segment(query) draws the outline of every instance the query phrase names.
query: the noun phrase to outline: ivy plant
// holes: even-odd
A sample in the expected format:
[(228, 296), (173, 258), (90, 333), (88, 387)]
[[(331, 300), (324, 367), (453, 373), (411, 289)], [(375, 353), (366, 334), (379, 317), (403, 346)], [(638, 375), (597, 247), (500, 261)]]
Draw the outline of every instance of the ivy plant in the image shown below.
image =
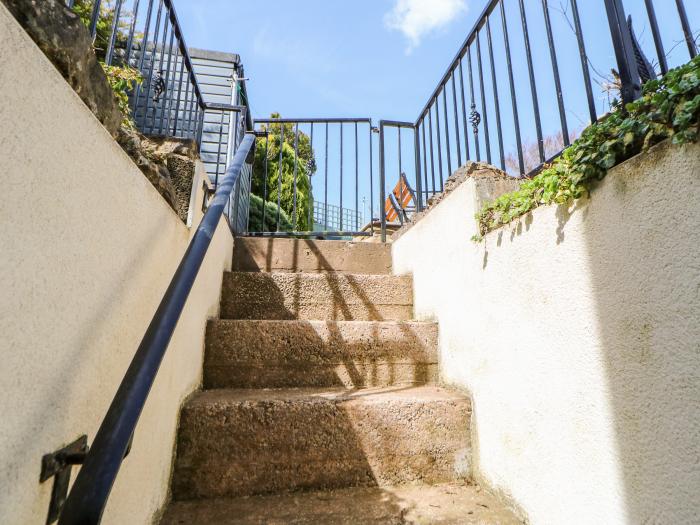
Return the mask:
[(614, 104), (614, 111), (585, 130), (580, 137), (555, 160), (534, 177), (522, 183), (519, 190), (505, 194), (485, 206), (476, 216), (480, 233), (472, 239), (479, 242), (485, 234), (504, 225), (542, 205), (563, 204), (589, 194), (591, 184), (604, 178), (609, 169), (667, 139), (671, 139), (674, 144), (697, 142), (700, 123), (700, 55), (687, 64), (671, 71), (662, 78), (649, 81), (644, 85), (641, 98), (624, 106), (618, 103)]

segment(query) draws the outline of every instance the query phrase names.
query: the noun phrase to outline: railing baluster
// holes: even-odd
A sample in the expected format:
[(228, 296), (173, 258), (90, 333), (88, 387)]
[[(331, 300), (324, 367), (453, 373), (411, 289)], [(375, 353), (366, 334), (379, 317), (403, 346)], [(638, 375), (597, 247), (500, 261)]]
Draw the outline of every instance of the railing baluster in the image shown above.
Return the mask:
[(266, 226), (265, 220), (266, 216), (267, 192), (268, 177), (269, 151), (270, 134), (269, 133), (269, 126), (268, 124), (266, 129), (265, 144), (264, 172), (263, 198), (262, 215), (262, 230), (263, 232), (267, 231)]
[(374, 204), (373, 183), (373, 133), (372, 124), (370, 120), (369, 127), (369, 162), (370, 184), (370, 228), (373, 235), (374, 233), (374, 223), (373, 208)]
[(101, 0), (94, 0), (89, 27), (89, 32), (91, 36), (93, 42), (95, 42), (96, 37), (97, 33), (97, 26), (99, 19), (101, 4)]
[(433, 139), (432, 116), (432, 111), (430, 106), (428, 112), (429, 131), (430, 145), (431, 167), (432, 191), (433, 195), (436, 193), (435, 166), (434, 158)]
[(219, 137), (217, 149), (216, 166), (216, 171), (214, 187), (215, 191), (218, 186), (218, 181), (220, 168), (221, 158), (221, 153), (223, 138), (224, 115), (224, 111), (220, 111), (219, 131), (218, 135)]
[(427, 153), (425, 133), (425, 117), (422, 118), (421, 125), (422, 142), (423, 154), (423, 177), (425, 185), (424, 189), (426, 200), (426, 204), (428, 199), (428, 180), (427, 157)]
[(171, 69), (175, 32), (174, 30), (170, 33), (170, 38), (167, 67), (165, 78), (165, 90), (163, 94), (163, 99), (160, 123), (159, 126), (159, 133), (162, 134), (164, 129), (163, 122), (164, 118), (167, 119), (165, 127), (166, 131), (169, 128), (171, 101), (172, 100), (170, 86)]
[(482, 113), (481, 117), (484, 129), (484, 139), (487, 161), (490, 165), (492, 163), (492, 159), (490, 143), (490, 135), (488, 123), (488, 114), (486, 102), (484, 77), (483, 76), (483, 67), (480, 40), (480, 33), (477, 31), (475, 38), (477, 51), (477, 61), (479, 76), (480, 95), (482, 108)]
[(593, 93), (586, 49), (581, 26), (580, 17), (577, 4), (577, 0), (571, 0), (572, 12), (579, 51), (579, 52), (584, 80), (584, 84), (586, 92), (591, 123), (595, 123), (597, 120), (597, 113)]
[(358, 218), (359, 204), (359, 196), (358, 192), (359, 180), (359, 162), (358, 139), (358, 124), (356, 121), (354, 124), (355, 138), (355, 231), (359, 231), (359, 222)]
[(127, 43), (125, 63), (128, 66), (130, 66), (131, 53), (133, 48), (133, 42), (140, 4), (140, 0), (135, 0), (132, 12), (131, 21), (128, 37)]
[(403, 171), (402, 168), (402, 154), (401, 133), (401, 129), (400, 127), (397, 129), (398, 133), (398, 160), (399, 174), (399, 178), (400, 178)]
[(491, 70), (492, 81), (494, 97), (495, 114), (496, 118), (497, 134), (501, 167), (505, 172), (505, 157), (503, 139), (501, 117), (499, 97), (496, 74), (493, 47), (492, 34), (490, 24), (490, 16), (487, 16), (486, 20), (487, 40)]
[(463, 75), (463, 57), (460, 57), (459, 62), (459, 66), (460, 88), (461, 92), (462, 114), (464, 134), (465, 144), (465, 159), (468, 160), (470, 159), (468, 126), (466, 106), (465, 97), (465, 89)]
[(172, 131), (173, 136), (178, 137), (178, 124), (180, 121), (181, 104), (182, 86), (184, 71), (185, 61), (184, 57), (180, 57), (179, 51), (179, 47), (178, 47), (176, 56), (179, 58), (175, 61), (179, 60), (180, 65), (179, 70), (177, 77), (177, 85), (178, 83), (177, 91), (176, 108), (174, 116), (174, 122), (173, 126)]
[[(138, 64), (138, 69), (141, 73), (144, 82), (146, 82), (146, 78), (144, 74), (144, 65), (147, 52), (148, 40), (154, 0), (149, 0), (143, 36), (141, 46), (141, 53)], [(135, 116), (138, 108), (138, 103), (142, 89), (142, 84), (137, 84), (133, 100), (133, 112)], [(145, 124), (145, 108), (144, 110), (144, 126)], [(137, 22), (134, 18), (134, 24)]]
[(547, 33), (548, 43), (553, 74), (557, 96), (558, 107), (560, 119), (563, 140), (564, 146), (569, 146), (570, 142), (561, 83), (559, 72), (557, 56), (553, 36), (548, 4), (548, 0), (542, 0), (542, 4), (546, 31)]
[[(476, 109), (475, 96), (473, 78), (473, 71), (471, 53), (471, 47), (468, 47), (467, 50), (468, 64), (469, 74), (470, 94), (471, 98), (471, 107), (474, 112)], [(476, 159), (480, 161), (481, 159), (479, 138), (478, 135), (478, 125), (473, 125), (473, 131), (476, 155)]]
[[(312, 167), (310, 164), (307, 168), (309, 183), (308, 208), (308, 223), (311, 230), (314, 230), (313, 212), (314, 205), (313, 198), (313, 176)], [(314, 124), (313, 121), (310, 125), (310, 144), (311, 160), (315, 159), (314, 148), (313, 150), (314, 134)]]
[(340, 207), (339, 230), (343, 232), (343, 164), (344, 160), (343, 155), (343, 124), (341, 123), (339, 124), (340, 130)]
[[(161, 44), (161, 49), (157, 74), (161, 82), (165, 81), (163, 78), (165, 58), (165, 51), (168, 34), (172, 29), (168, 10), (166, 7), (166, 12), (163, 35)], [(155, 131), (156, 124), (156, 120), (158, 117), (158, 104), (164, 99), (163, 96), (166, 93), (164, 92), (159, 95), (159, 102), (153, 101), (153, 118), (151, 128), (151, 132)], [(162, 120), (163, 108), (161, 103), (161, 118)]]
[(438, 160), (438, 164), (440, 180), (440, 190), (442, 193), (444, 187), (443, 168), (442, 154), (441, 137), (441, 131), (439, 115), (439, 99), (436, 97), (435, 102), (436, 126), (437, 142)]
[(300, 124), (296, 123), (295, 131), (294, 150), (294, 164), (293, 187), (293, 212), (292, 221), (293, 229), (297, 229), (297, 188), (298, 166), (298, 147), (299, 129), (299, 125)]
[(537, 90), (531, 51), (527, 20), (525, 11), (524, 0), (519, 0), (521, 19), (529, 76), (536, 130), (537, 135), (539, 158), (542, 163), (545, 161), (545, 157), (543, 137)]
[(691, 28), (683, 0), (676, 0), (676, 4), (684, 35), (691, 60), (697, 56), (697, 49), (694, 37)]
[(379, 129), (379, 156), (380, 178), (380, 188), (379, 195), (381, 230), (381, 242), (386, 242), (386, 215), (385, 200), (386, 196), (385, 175), (384, 140), (384, 126), (383, 122), (380, 122)]
[(326, 121), (325, 130), (325, 162), (324, 185), (324, 228), (327, 232), (328, 228), (328, 151), (329, 129), (329, 125)]
[(280, 123), (279, 157), (278, 176), (278, 190), (277, 203), (278, 207), (277, 212), (277, 225), (276, 232), (280, 232), (281, 208), (282, 179), (283, 177), (283, 160), (284, 138), (284, 133), (285, 131), (283, 123)]
[(457, 155), (458, 168), (462, 166), (461, 142), (459, 124), (458, 114), (456, 86), (455, 75), (456, 71), (453, 71), (451, 76), (452, 88), (452, 97), (453, 101), (454, 117)]
[(508, 74), (514, 125), (517, 152), (520, 174), (524, 174), (524, 163), (520, 128), (519, 115), (514, 80), (507, 22), (503, 0), (500, 1), (500, 10), (502, 25)]
[(645, 5), (655, 46), (661, 72), (664, 76), (668, 71), (668, 65), (663, 44), (663, 41), (660, 32), (653, 2), (653, 0), (645, 0)]
[(442, 91), (443, 97), (443, 105), (445, 121), (446, 145), (447, 167), (448, 165), (447, 175), (448, 179), (452, 174), (451, 153), (450, 137), (449, 134), (449, 116), (447, 108), (447, 84), (445, 84)]
[[(146, 89), (144, 104), (144, 122), (143, 127), (145, 132), (148, 122), (148, 114), (150, 103), (149, 103), (153, 77), (153, 72), (155, 67), (158, 37), (160, 36), (160, 26), (163, 4), (163, 0), (159, 0), (159, 5), (156, 20), (156, 25), (154, 33), (153, 48), (150, 57), (150, 66), (148, 75), (144, 77), (148, 79), (147, 91)], [(145, 55), (148, 45), (146, 41), (146, 48), (142, 51)]]
[(119, 30), (119, 22), (123, 0), (116, 0), (113, 14), (113, 18), (110, 36), (105, 58), (105, 63), (108, 65), (112, 65), (115, 44), (116, 42), (116, 37)]
[(413, 129), (414, 133), (414, 144), (415, 166), (416, 196), (417, 195), (416, 211), (419, 212), (423, 210), (423, 192), (422, 187), (421, 164), (420, 142), (419, 127), (415, 125)]

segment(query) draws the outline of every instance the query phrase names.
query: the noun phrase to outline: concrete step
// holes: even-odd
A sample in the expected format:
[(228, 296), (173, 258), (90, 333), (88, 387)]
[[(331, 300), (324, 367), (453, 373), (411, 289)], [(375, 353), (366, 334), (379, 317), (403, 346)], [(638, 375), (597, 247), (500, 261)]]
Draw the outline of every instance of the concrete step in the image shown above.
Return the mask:
[(437, 348), (438, 328), (436, 323), (383, 321), (312, 321), (218, 320), (208, 324), (204, 368), (204, 388), (271, 388), (327, 386), (366, 387), (435, 383), (437, 377)]
[(390, 274), (392, 265), (390, 244), (358, 242), (268, 238), (243, 238), (236, 238), (233, 259), (233, 271), (262, 272), (345, 272), (359, 274)]
[(328, 273), (324, 274), (304, 273), (264, 273), (230, 272), (224, 275), (222, 298), (221, 317), (225, 319), (260, 319), (283, 320), (295, 319), (328, 320), (409, 320), (413, 314), (412, 280), (409, 276), (345, 274)]
[(464, 484), (453, 483), (433, 486), (415, 486), (356, 488), (328, 491), (228, 499), (175, 502), (169, 506), (160, 525), (261, 525), (398, 525), (417, 524), (466, 525), (516, 525), (524, 523), (494, 497), (478, 487)]
[(177, 500), (255, 495), (309, 489), (329, 489), (356, 486), (382, 486), (406, 484), (447, 482), (468, 477), (470, 473), (470, 400), (462, 395), (434, 386), (405, 388), (363, 389), (212, 390), (197, 393), (182, 409), (173, 482), (173, 497)]

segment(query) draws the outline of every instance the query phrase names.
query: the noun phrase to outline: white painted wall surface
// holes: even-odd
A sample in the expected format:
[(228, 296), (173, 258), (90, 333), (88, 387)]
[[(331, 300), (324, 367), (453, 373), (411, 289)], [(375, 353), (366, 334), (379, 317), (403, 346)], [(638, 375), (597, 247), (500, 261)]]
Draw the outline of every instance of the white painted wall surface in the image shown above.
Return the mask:
[(474, 398), (475, 475), (517, 503), (534, 524), (700, 524), (700, 227), (700, 145), (675, 147), (667, 143), (612, 170), (588, 200), (581, 200), (569, 211), (564, 207), (541, 207), (520, 223), (489, 234), (481, 245), (469, 241), (475, 230), (474, 179), (465, 182), (393, 245), (394, 272), (400, 274), (413, 273), (417, 317), (440, 321), (440, 375), (445, 382), (468, 390)]
[[(0, 3), (0, 171), (2, 194), (0, 201), (0, 437), (0, 522), (4, 524), (44, 524), (52, 483), (39, 484), (41, 457), (86, 433), (91, 440), (194, 231), (184, 225)], [(222, 272), (231, 265), (232, 239), (225, 222), (221, 221), (138, 425), (131, 453), (125, 461), (110, 498), (103, 524), (148, 524), (166, 499), (179, 409), (184, 398), (201, 384), (205, 320), (218, 314)], [(199, 183), (194, 223), (200, 223), (202, 195)]]

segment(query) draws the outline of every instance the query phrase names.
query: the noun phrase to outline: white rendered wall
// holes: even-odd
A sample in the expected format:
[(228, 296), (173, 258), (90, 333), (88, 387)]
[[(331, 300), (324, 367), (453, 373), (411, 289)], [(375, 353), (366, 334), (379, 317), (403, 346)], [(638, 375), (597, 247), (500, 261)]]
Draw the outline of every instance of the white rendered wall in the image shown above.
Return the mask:
[(688, 524), (700, 522), (700, 252), (700, 146), (662, 145), (612, 170), (588, 200), (581, 200), (572, 207), (544, 207), (509, 227), (490, 233), (480, 245), (469, 241), (475, 230), (475, 179), (468, 180), (393, 244), (393, 265), (396, 274), (413, 274), (417, 317), (440, 322), (440, 368), (443, 381), (469, 391), (473, 399), (476, 476), (514, 501), (534, 524)]
[[(42, 455), (53, 451), (86, 433), (91, 442), (101, 420), (192, 235), (130, 159), (121, 149), (0, 3), (0, 171), (2, 194), (0, 205), (0, 522), (4, 524), (45, 524), (52, 483), (38, 484)], [(129, 457), (125, 461), (111, 495), (103, 524), (149, 524), (167, 496), (177, 421), (182, 400), (201, 384), (205, 320), (218, 314), (222, 273), (230, 264), (233, 240), (223, 220), (217, 231), (141, 417)], [(196, 183), (195, 227), (201, 217), (201, 181)], [(203, 166), (199, 164), (197, 177), (203, 177)]]

